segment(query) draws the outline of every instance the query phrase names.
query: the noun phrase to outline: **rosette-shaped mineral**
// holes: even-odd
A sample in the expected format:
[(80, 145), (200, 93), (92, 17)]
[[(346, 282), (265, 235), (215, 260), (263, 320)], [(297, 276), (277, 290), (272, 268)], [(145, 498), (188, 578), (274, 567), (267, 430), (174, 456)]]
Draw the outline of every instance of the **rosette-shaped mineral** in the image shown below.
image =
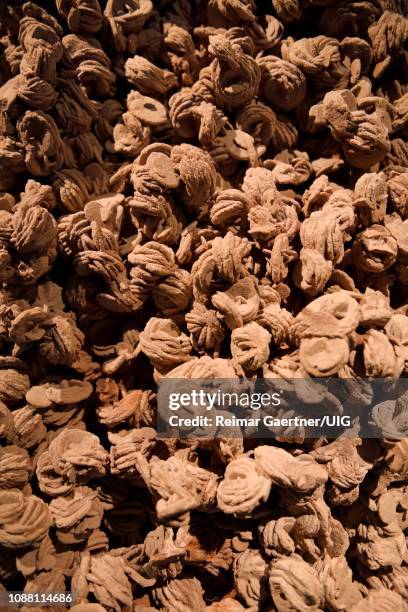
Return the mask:
[(46, 535), (50, 526), (50, 516), (47, 504), (35, 495), (25, 495), (17, 489), (2, 490), (0, 493), (0, 542), (3, 547), (12, 549), (38, 546)]
[(259, 473), (256, 468), (256, 464), (253, 459), (247, 456), (243, 456), (234, 460), (227, 466), (223, 480), (220, 482), (217, 493), (217, 497), (218, 505), (224, 513), (231, 514), (238, 516), (246, 516), (251, 514), (260, 504), (268, 499), (271, 487), (271, 480)]

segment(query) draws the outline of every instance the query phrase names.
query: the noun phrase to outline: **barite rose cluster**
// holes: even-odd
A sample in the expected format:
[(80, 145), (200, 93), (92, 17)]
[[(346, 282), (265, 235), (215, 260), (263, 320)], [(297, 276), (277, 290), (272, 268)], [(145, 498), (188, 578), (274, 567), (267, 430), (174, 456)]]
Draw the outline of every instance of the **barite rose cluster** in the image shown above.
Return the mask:
[(0, 5), (0, 589), (10, 591), (75, 593), (73, 612), (306, 611), (402, 611), (408, 606), (408, 454), (405, 395), (372, 416), (385, 436), (382, 440), (317, 438), (282, 436), (275, 440), (247, 440), (240, 433), (215, 439), (157, 439), (157, 385), (165, 379), (347, 378), (357, 402), (369, 406), (368, 390), (357, 382), (369, 377), (395, 379), (408, 376), (408, 177), (407, 0), (103, 0), (12, 1)]

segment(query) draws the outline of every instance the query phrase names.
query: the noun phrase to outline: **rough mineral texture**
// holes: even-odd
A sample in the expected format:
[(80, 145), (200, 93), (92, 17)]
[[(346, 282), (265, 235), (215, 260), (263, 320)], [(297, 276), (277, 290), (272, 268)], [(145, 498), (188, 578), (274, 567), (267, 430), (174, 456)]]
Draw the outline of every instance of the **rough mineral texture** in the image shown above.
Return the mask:
[[(384, 411), (373, 414), (386, 439), (339, 438), (255, 440), (240, 437), (211, 440), (159, 440), (156, 432), (157, 384), (165, 378), (345, 378), (395, 378), (408, 376), (408, 16), (407, 0), (63, 0), (30, 2), (0, 1), (0, 591), (75, 592), (74, 612), (184, 612), (297, 611), (396, 612), (408, 609), (408, 444)], [(406, 396), (394, 408), (408, 436)]]

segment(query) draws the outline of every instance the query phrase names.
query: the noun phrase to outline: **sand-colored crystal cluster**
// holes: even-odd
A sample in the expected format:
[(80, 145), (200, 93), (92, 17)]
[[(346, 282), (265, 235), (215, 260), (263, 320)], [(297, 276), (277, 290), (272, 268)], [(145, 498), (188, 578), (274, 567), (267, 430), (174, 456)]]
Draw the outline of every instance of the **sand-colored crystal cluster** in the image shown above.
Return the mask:
[(276, 440), (251, 440), (238, 435), (211, 440), (159, 440), (156, 433), (156, 385), (165, 378), (319, 378), (408, 377), (408, 103), (407, 70), (408, 6), (406, 0), (67, 0), (29, 2), (5, 0), (0, 9), (0, 590), (36, 592), (75, 592), (74, 612), (204, 612), (278, 611), (393, 612), (408, 610), (408, 453), (407, 396), (372, 415), (384, 439), (283, 437)]

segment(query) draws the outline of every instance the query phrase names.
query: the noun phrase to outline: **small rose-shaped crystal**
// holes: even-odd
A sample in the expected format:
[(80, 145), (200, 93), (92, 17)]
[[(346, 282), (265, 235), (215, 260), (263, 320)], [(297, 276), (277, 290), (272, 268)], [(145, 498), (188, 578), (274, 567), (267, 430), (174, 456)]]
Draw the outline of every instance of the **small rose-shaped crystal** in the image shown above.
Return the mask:
[(271, 483), (269, 479), (257, 472), (254, 460), (248, 457), (243, 457), (234, 460), (227, 466), (223, 480), (219, 484), (217, 495), (218, 505), (221, 510), (227, 514), (233, 514), (239, 516), (249, 515), (262, 501), (266, 501), (270, 493)]

